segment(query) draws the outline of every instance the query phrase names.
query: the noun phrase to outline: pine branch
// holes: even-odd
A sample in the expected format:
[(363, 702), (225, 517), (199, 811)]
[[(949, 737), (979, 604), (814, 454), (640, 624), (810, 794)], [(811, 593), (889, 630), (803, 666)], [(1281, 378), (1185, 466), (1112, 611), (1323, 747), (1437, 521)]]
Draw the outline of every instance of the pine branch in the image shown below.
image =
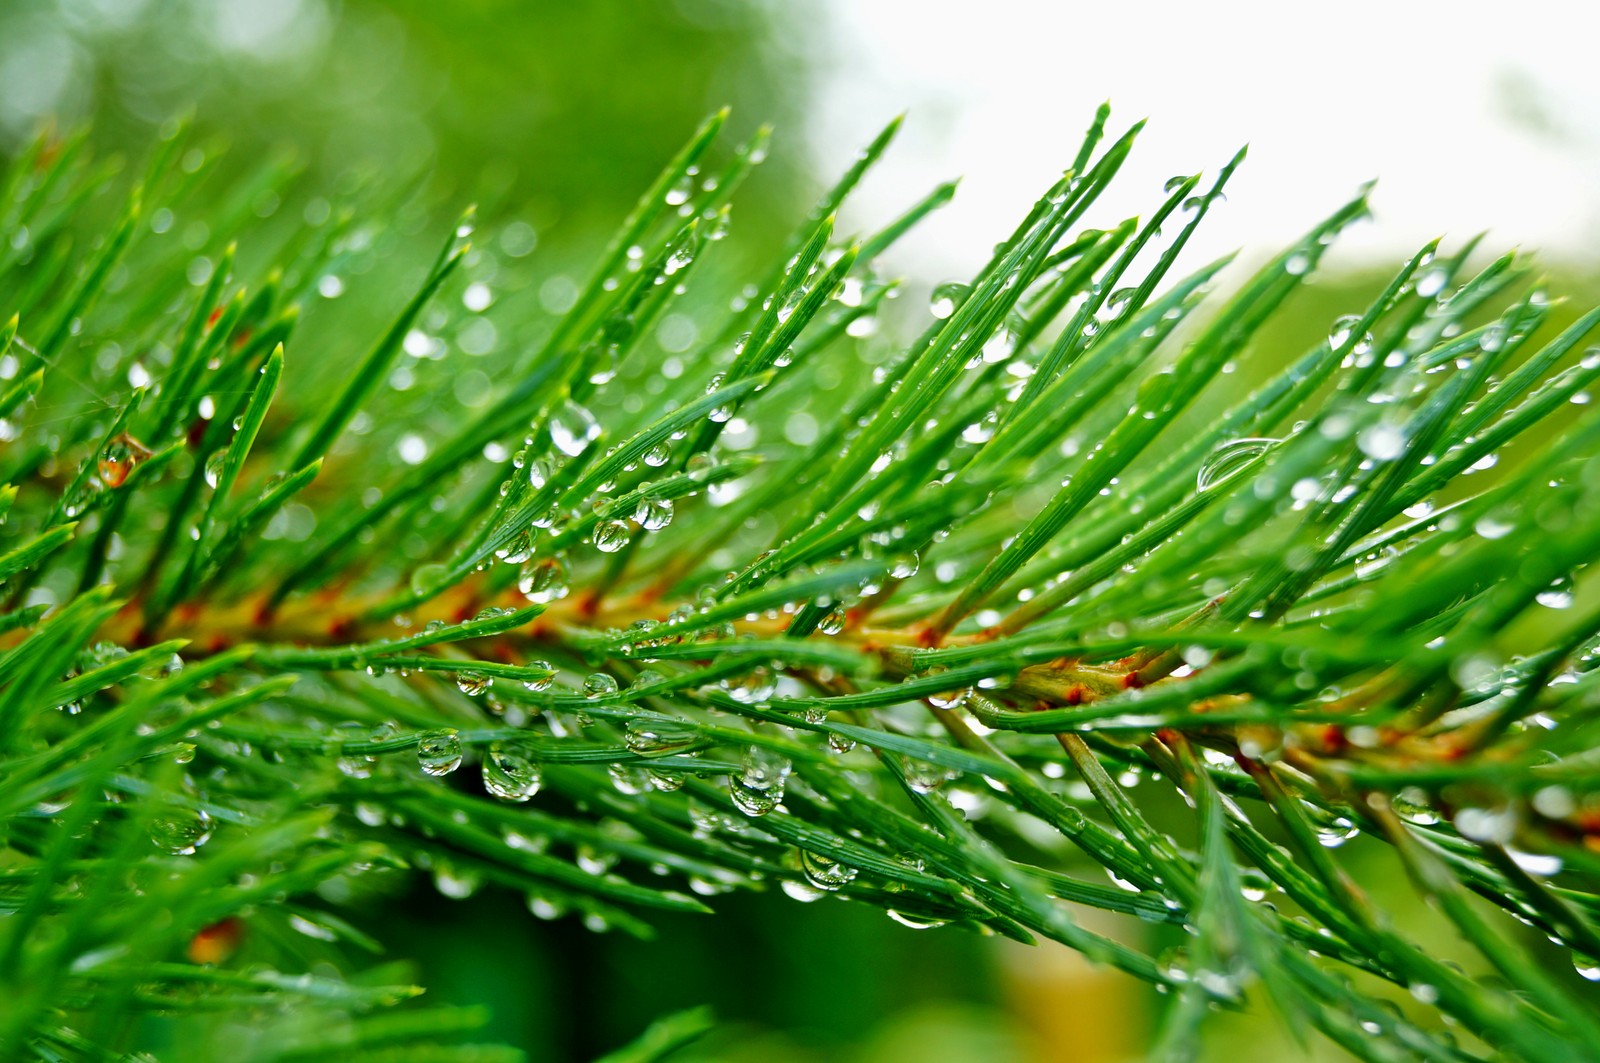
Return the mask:
[[(90, 157), (85, 133), (39, 136), (0, 180), (0, 312), (0, 516), (0, 744), (2, 1056), (116, 1058), (139, 1048), (137, 1017), (154, 1012), (202, 1030), (206, 1012), (293, 1001), (306, 1022), (254, 1054), (288, 1061), (336, 1051), (504, 1059), (510, 1051), (455, 1042), (484, 1023), (481, 1011), (399, 1005), (421, 990), (359, 966), (368, 951), (404, 948), (343, 920), (329, 896), (362, 897), (420, 865), (453, 897), (484, 886), (526, 892), (534, 913), (647, 935), (650, 913), (712, 911), (717, 893), (778, 883), (792, 899), (852, 898), (918, 927), (954, 924), (1063, 943), (1169, 993), (1158, 1052), (1189, 1059), (1209, 1013), (1265, 1000), (1361, 1059), (1591, 1058), (1600, 1042), (1576, 983), (1600, 974), (1594, 703), (1600, 619), (1583, 574), (1600, 549), (1600, 423), (1586, 411), (1600, 356), (1584, 349), (1600, 310), (1570, 319), (1509, 255), (1471, 272), (1475, 240), (1449, 253), (1430, 242), (1308, 352), (1258, 351), (1263, 329), (1293, 309), (1330, 243), (1367, 210), (1364, 189), (1212, 307), (1223, 259), (1168, 279), (1237, 167), (1173, 179), (1149, 219), (1082, 229), (1141, 128), (1108, 140), (1103, 107), (1065, 170), (968, 284), (937, 288), (919, 337), (877, 323), (902, 289), (877, 259), (954, 194), (946, 183), (865, 237), (837, 232), (838, 210), (894, 139), (891, 122), (730, 306), (715, 271), (740, 186), (766, 154), (767, 131), (724, 147), (725, 112), (711, 117), (647, 190), (559, 318), (511, 296), (530, 266), (495, 253), (498, 218), (461, 214), (420, 253), (407, 233), (453, 211), (362, 185), (286, 236), (257, 216), (313, 190), (280, 158), (209, 192), (210, 161), (175, 174), (176, 130), (126, 187)], [(1337, 845), (1370, 834), (1496, 974), (1482, 979), (1438, 960), (1355, 881)], [(1188, 929), (1187, 945), (1161, 956), (1079, 925), (1072, 904)], [(655, 1059), (706, 1030), (709, 1018), (686, 1012), (611, 1058)], [(206, 247), (178, 249), (143, 220), (162, 210), (207, 220)], [(477, 371), (449, 346), (483, 323), (496, 339)], [(1569, 953), (1577, 973), (1542, 966), (1518, 921)], [(1150, 817), (1175, 794), (1194, 810), (1181, 830)], [(367, 318), (326, 305), (347, 287), (374, 305)], [(1405, 1018), (1366, 987), (1384, 982), (1411, 994)], [(663, 333), (686, 318), (705, 339), (686, 351)], [(472, 373), (478, 394), (458, 410), (451, 375)]]

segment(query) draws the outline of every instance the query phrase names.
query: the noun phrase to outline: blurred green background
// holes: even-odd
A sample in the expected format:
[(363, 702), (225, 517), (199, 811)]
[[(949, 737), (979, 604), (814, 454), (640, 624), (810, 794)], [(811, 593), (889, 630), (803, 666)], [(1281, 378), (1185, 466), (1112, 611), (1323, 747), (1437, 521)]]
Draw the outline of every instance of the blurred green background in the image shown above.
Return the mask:
[[(706, 112), (731, 103), (739, 136), (768, 121), (778, 130), (773, 155), (735, 202), (735, 250), (723, 269), (770, 253), (832, 175), (809, 172), (804, 137), (808, 86), (830, 43), (820, 8), (729, 0), (520, 4), (505, 0), (12, 0), (0, 3), (0, 145), (13, 151), (44, 122), (91, 119), (97, 149), (140, 157), (163, 124), (190, 111), (199, 137), (224, 140), (235, 172), (286, 149), (310, 186), (364, 170), (426, 205), (480, 201), (491, 220), (517, 219), (533, 231), (534, 274), (554, 278), (582, 268), (640, 191)], [(777, 892), (718, 896), (719, 918), (658, 917), (654, 942), (589, 932), (574, 917), (547, 921), (530, 915), (521, 898), (489, 890), (455, 901), (421, 878), (349, 918), (406, 946), (435, 1001), (489, 1005), (495, 1015), (484, 1036), (522, 1046), (533, 1061), (589, 1059), (631, 1038), (663, 1011), (710, 1002), (725, 1022), (713, 1037), (681, 1055), (685, 1061), (1099, 1061), (1138, 1057), (1160, 1009), (1158, 998), (1055, 947), (1029, 949), (949, 928), (916, 932), (845, 901), (799, 904)], [(1256, 346), (1261, 371), (1310, 345), (1381, 280), (1361, 271), (1315, 284)], [(1236, 1062), (1311, 1057), (1284, 1034), (1263, 1005), (1252, 1017), (1219, 1017), (1207, 1056)], [(1379, 845), (1351, 842), (1352, 867), (1411, 926), (1428, 921)], [(393, 294), (367, 284), (340, 313), (390, 306)], [(1134, 922), (1095, 927), (1134, 938), (1154, 932)], [(1592, 281), (1569, 277), (1555, 282), (1557, 292), (1593, 291)], [(1073, 129), (1094, 101), (1066, 100)], [(900, 190), (908, 203), (945, 174), (927, 174), (922, 186)], [(1332, 203), (1307, 203), (1307, 224)], [(913, 278), (924, 289), (942, 277)]]

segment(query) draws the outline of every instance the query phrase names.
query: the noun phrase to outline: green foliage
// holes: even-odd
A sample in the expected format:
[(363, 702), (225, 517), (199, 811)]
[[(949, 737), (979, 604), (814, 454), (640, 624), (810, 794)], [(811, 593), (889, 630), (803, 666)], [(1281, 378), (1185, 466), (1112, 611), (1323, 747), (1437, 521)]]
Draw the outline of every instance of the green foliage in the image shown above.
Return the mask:
[[(898, 288), (875, 259), (954, 190), (942, 185), (877, 233), (841, 235), (836, 211), (894, 137), (894, 122), (799, 226), (773, 268), (734, 297), (699, 289), (766, 132), (728, 149), (716, 114), (666, 167), (554, 321), (531, 297), (536, 271), (468, 209), (428, 258), (411, 238), (442, 211), (368, 183), (306, 190), (276, 161), (207, 191), (212, 156), (173, 130), (131, 181), (89, 157), (83, 136), (41, 137), (9, 166), (0, 193), (0, 287), (16, 315), (1, 335), (0, 772), (0, 1056), (116, 1059), (161, 1042), (248, 1059), (515, 1059), (512, 1050), (465, 1044), (482, 1012), (402, 1003), (422, 992), (347, 913), (421, 869), (450, 897), (488, 886), (524, 892), (534, 913), (647, 936), (651, 912), (709, 912), (718, 893), (778, 885), (794, 900), (844, 899), (887, 909), (899, 922), (1062, 942), (1170, 997), (1156, 1041), (1163, 1058), (1192, 1058), (1207, 1014), (1261, 1001), (1365, 1060), (1575, 1059), (1600, 1053), (1580, 975), (1600, 976), (1593, 664), (1600, 612), (1574, 579), (1600, 549), (1600, 420), (1574, 415), (1600, 374), (1600, 354), (1580, 350), (1600, 310), (1547, 337), (1553, 304), (1512, 255), (1470, 270), (1474, 242), (1447, 254), (1430, 245), (1304, 355), (1253, 349), (1258, 330), (1287, 312), (1339, 232), (1366, 214), (1363, 192), (1206, 309), (1222, 261), (1174, 275), (1179, 253), (1234, 173), (1174, 178), (1150, 219), (1083, 229), (1139, 128), (1107, 144), (1102, 107), (1074, 160), (969, 283), (938, 288), (923, 333), (906, 343), (876, 325)], [(1336, 847), (1359, 832), (1377, 838), (1481, 961), (1472, 971), (1443, 961), (1370, 898)], [(667, 1018), (613, 1059), (658, 1059), (710, 1026), (697, 1011)], [(1087, 928), (1083, 905), (1177, 932), (1158, 953)], [(389, 299), (383, 320), (328, 313), (348, 283)], [(302, 224), (262, 222), (283, 202), (301, 209)]]

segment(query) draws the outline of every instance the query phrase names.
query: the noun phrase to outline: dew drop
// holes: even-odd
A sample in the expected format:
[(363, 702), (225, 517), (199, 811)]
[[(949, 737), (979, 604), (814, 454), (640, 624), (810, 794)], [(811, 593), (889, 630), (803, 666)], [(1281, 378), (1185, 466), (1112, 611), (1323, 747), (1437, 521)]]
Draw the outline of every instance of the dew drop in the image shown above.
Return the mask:
[(764, 668), (757, 668), (744, 675), (723, 680), (720, 685), (725, 692), (735, 700), (743, 704), (757, 704), (768, 700), (774, 694), (775, 684), (768, 670)]
[(631, 529), (627, 521), (614, 520), (601, 523), (595, 530), (592, 537), (595, 548), (606, 553), (614, 553), (624, 548), (631, 538)]
[(558, 450), (571, 457), (579, 456), (601, 433), (600, 427), (592, 412), (566, 397), (551, 413), (548, 428), (551, 440)]
[[(1336, 351), (1344, 346), (1349, 342), (1354, 330), (1361, 322), (1361, 316), (1352, 314), (1338, 317), (1334, 322), (1329, 334), (1328, 341), (1331, 348)], [(1372, 341), (1370, 333), (1366, 333), (1355, 346), (1359, 347), (1363, 345), (1370, 346)]]
[(211, 838), (213, 826), (213, 818), (203, 809), (182, 809), (157, 816), (151, 823), (149, 830), (152, 843), (159, 849), (171, 855), (192, 855)]
[(929, 695), (926, 699), (931, 706), (942, 709), (955, 709), (964, 704), (972, 692), (970, 688), (962, 688)]
[(589, 675), (585, 678), (583, 685), (583, 693), (587, 699), (596, 700), (608, 697), (617, 694), (619, 690), (618, 681), (608, 673), (597, 672)]
[(97, 464), (97, 473), (105, 487), (113, 489), (122, 486), (135, 466), (149, 456), (150, 451), (126, 434), (121, 434), (106, 445), (99, 457)]
[(1553, 855), (1527, 852), (1509, 848), (1505, 851), (1517, 866), (1530, 875), (1542, 878), (1547, 878), (1560, 873), (1564, 865), (1561, 857)]
[(481, 875), (475, 871), (461, 871), (447, 864), (440, 864), (433, 869), (433, 884), (440, 895), (455, 900), (463, 900), (473, 895), (482, 883)]
[(208, 487), (215, 490), (219, 484), (227, 456), (227, 449), (219, 449), (211, 454), (205, 462), (203, 469), (203, 478)]
[(920, 559), (918, 553), (912, 552), (895, 557), (889, 564), (888, 574), (894, 579), (907, 579), (917, 574), (920, 566)]
[(449, 774), (458, 768), (462, 760), (462, 746), (457, 732), (453, 728), (428, 732), (420, 737), (417, 748), (418, 763), (422, 771), (430, 776), (441, 777)]
[(1356, 442), (1362, 453), (1376, 461), (1390, 461), (1396, 459), (1404, 452), (1406, 440), (1402, 432), (1393, 425), (1379, 424), (1368, 427), (1358, 434)]
[(518, 589), (525, 599), (534, 604), (546, 604), (565, 597), (569, 593), (566, 565), (558, 558), (552, 557), (527, 562), (518, 573)]
[(469, 696), (478, 696), (484, 694), (493, 684), (493, 678), (477, 671), (463, 671), (456, 673), (455, 679), (458, 689)]
[(919, 915), (913, 915), (894, 909), (885, 909), (888, 917), (905, 927), (918, 930), (933, 929), (946, 925), (948, 921), (941, 919)]
[(662, 755), (693, 745), (697, 737), (692, 728), (654, 720), (635, 720), (629, 722), (624, 733), (624, 742), (631, 751), (642, 756)]
[(735, 806), (747, 816), (755, 817), (765, 815), (777, 807), (782, 802), (787, 779), (792, 769), (791, 763), (781, 755), (751, 746), (743, 757), (741, 772), (730, 777), (730, 796)]
[(1486, 514), (1474, 523), (1474, 531), (1480, 536), (1486, 539), (1499, 539), (1511, 533), (1516, 528), (1513, 523)]
[(414, 594), (421, 595), (428, 594), (435, 590), (437, 585), (448, 573), (448, 567), (442, 564), (433, 563), (420, 566), (414, 570), (409, 580), (409, 588)]
[(906, 758), (904, 771), (906, 786), (915, 793), (924, 794), (932, 793), (951, 780), (957, 778), (960, 773), (935, 764), (911, 758)]
[(1219, 444), (1203, 461), (1197, 473), (1197, 491), (1205, 491), (1246, 466), (1279, 443), (1279, 439), (1267, 437), (1244, 437)]
[(665, 262), (663, 268), (663, 274), (670, 277), (686, 268), (693, 262), (694, 252), (692, 244), (685, 243), (680, 245), (673, 250)]
[(494, 797), (511, 802), (526, 802), (538, 792), (542, 783), (542, 772), (538, 762), (517, 747), (507, 743), (497, 742), (491, 745), (482, 766), (482, 780), (486, 791)]
[(1316, 829), (1316, 833), (1319, 843), (1326, 848), (1337, 848), (1358, 834), (1360, 829), (1350, 820), (1340, 816), (1331, 822)]
[(1353, 567), (1356, 577), (1363, 580), (1374, 578), (1391, 564), (1400, 555), (1394, 546), (1385, 546), (1379, 550), (1373, 551), (1363, 555), (1356, 560)]
[(857, 870), (820, 854), (802, 849), (798, 851), (799, 866), (807, 882), (817, 890), (833, 892), (843, 888), (857, 877)]
[(663, 529), (671, 523), (674, 513), (672, 500), (647, 497), (641, 500), (634, 515), (634, 519), (647, 533)]
[(957, 283), (946, 283), (933, 288), (930, 298), (930, 311), (936, 319), (948, 319), (965, 299), (968, 293), (967, 285)]
[(1570, 574), (1559, 578), (1537, 593), (1536, 600), (1540, 605), (1551, 609), (1562, 610), (1570, 608), (1574, 601), (1575, 593), (1574, 581)]
[(1442, 292), (1447, 280), (1447, 273), (1442, 269), (1432, 269), (1422, 275), (1416, 282), (1416, 293), (1423, 298), (1434, 298)]
[(643, 768), (633, 764), (613, 763), (608, 766), (608, 773), (614, 789), (623, 795), (634, 796), (646, 793), (652, 788), (648, 772)]

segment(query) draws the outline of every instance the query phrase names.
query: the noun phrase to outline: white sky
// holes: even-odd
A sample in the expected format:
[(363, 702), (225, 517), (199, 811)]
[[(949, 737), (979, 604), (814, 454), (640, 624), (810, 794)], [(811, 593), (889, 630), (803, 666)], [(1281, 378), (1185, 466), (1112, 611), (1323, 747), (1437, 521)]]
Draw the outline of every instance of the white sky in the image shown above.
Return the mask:
[(1489, 246), (1538, 248), (1547, 260), (1600, 261), (1600, 0), (1516, 0), (1498, 3), (1349, 0), (1338, 3), (1250, 0), (1086, 4), (1025, 0), (829, 0), (835, 43), (818, 74), (813, 149), (825, 174), (838, 173), (889, 116), (910, 109), (902, 135), (846, 220), (859, 229), (886, 220), (942, 178), (964, 176), (956, 201), (903, 246), (895, 265), (925, 278), (963, 275), (978, 264), (1071, 158), (1098, 102), (1111, 99), (1113, 136), (1142, 116), (1151, 119), (1110, 197), (1086, 222), (1097, 227), (1155, 207), (1167, 176), (1217, 168), (1244, 142), (1251, 154), (1228, 188), (1228, 202), (1208, 216), (1186, 256), (1191, 266), (1239, 246), (1252, 256), (1275, 251), (1376, 176), (1375, 221), (1343, 238), (1341, 257), (1400, 258), (1433, 236), (1490, 230)]

